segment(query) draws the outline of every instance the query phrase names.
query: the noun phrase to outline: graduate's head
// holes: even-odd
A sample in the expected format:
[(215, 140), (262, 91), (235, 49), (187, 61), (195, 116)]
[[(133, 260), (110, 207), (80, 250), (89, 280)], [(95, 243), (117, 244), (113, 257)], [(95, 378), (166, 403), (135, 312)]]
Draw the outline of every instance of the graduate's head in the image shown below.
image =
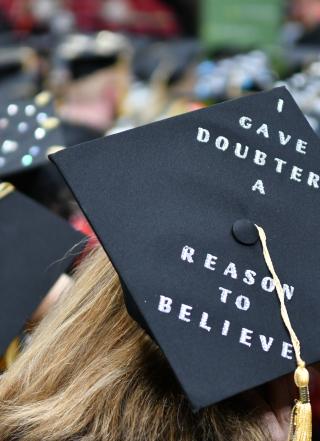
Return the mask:
[(0, 282), (0, 358), (4, 358), (5, 362), (0, 363), (0, 370), (11, 363), (16, 345), (11, 343), (24, 339), (24, 332), (29, 325), (31, 319), (36, 320), (42, 316), (50, 303), (54, 301), (61, 287), (68, 278), (66, 274), (83, 248), (84, 236), (75, 230), (65, 221), (38, 203), (17, 190), (13, 185), (7, 182), (0, 182), (0, 247), (1, 251)]
[[(120, 284), (109, 264), (93, 265), (92, 276), (86, 276), (65, 305), (53, 331), (48, 320), (41, 330), (51, 340), (59, 332), (66, 340), (69, 353), (60, 358), (66, 368), (65, 375), (59, 375), (59, 382), (70, 378), (69, 370), (75, 358), (86, 360), (78, 376), (62, 389), (71, 396), (89, 372), (92, 378), (91, 388), (83, 396), (87, 398), (86, 406), (90, 406), (92, 395), (103, 385), (103, 402), (113, 407), (110, 415), (119, 424), (125, 420), (124, 412), (129, 409), (143, 421), (150, 421), (140, 413), (146, 408), (152, 421), (165, 420), (159, 409), (165, 412), (172, 406), (171, 413), (179, 423), (166, 426), (166, 439), (174, 439), (170, 427), (191, 433), (208, 412), (215, 417), (225, 400), (294, 371), (298, 365), (295, 380), (301, 394), (294, 412), (292, 434), (306, 433), (310, 440), (311, 415), (305, 364), (319, 361), (318, 334), (314, 324), (319, 322), (318, 269), (319, 242), (315, 238), (319, 215), (317, 200), (320, 185), (318, 140), (289, 93), (282, 87), (271, 91), (235, 100), (104, 138), (56, 153), (53, 160), (69, 185), (118, 274)], [(250, 405), (243, 405), (245, 416), (242, 421), (239, 413), (233, 414), (229, 426), (238, 435), (233, 423), (239, 417), (243, 428), (250, 417)], [(189, 409), (192, 427), (172, 409)], [(127, 399), (136, 399), (134, 392), (142, 392), (141, 406), (127, 406)], [(118, 385), (116, 397), (121, 411), (107, 393), (114, 390), (114, 385)], [(148, 424), (149, 430), (162, 434), (159, 426)], [(47, 341), (44, 347), (55, 347)], [(54, 357), (51, 348), (47, 357)], [(113, 307), (112, 301), (122, 302)], [(70, 339), (78, 342), (73, 346)]]
[(212, 406), (195, 413), (160, 349), (145, 331), (128, 315), (119, 278), (102, 249), (98, 247), (83, 263), (78, 269), (74, 284), (69, 291), (64, 293), (33, 334), (32, 339), (20, 357), (3, 376), (0, 381), (0, 426), (3, 440), (11, 439), (19, 433), (19, 440), (60, 441), (65, 439), (123, 441), (168, 441), (226, 440), (261, 441), (269, 440), (266, 413), (267, 404), (263, 400), (244, 395), (228, 400), (216, 406)]

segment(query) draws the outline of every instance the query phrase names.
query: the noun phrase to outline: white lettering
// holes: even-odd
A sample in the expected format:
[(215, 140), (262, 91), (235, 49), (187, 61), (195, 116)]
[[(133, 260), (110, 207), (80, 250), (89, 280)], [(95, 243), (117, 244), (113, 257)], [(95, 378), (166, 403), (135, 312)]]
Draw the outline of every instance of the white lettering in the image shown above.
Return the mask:
[(230, 325), (230, 321), (226, 320), (225, 319), (222, 330), (222, 334), (223, 336), (227, 336), (229, 331)]
[(265, 195), (265, 191), (263, 182), (261, 181), (263, 180), (257, 180), (255, 184), (252, 187), (252, 191), (258, 191), (261, 193), (259, 194)]
[(222, 287), (219, 287), (219, 289), (221, 292), (221, 294), (220, 299), (222, 303), (226, 303), (227, 301), (228, 295), (233, 293), (229, 290)]
[(263, 166), (266, 164), (266, 160), (267, 154), (264, 152), (257, 150), (255, 152), (254, 162), (256, 165)]
[(292, 356), (293, 348), (292, 344), (285, 342), (283, 342), (281, 356), (290, 360), (292, 359)]
[(200, 142), (205, 143), (209, 142), (210, 138), (210, 132), (206, 129), (199, 127), (198, 129), (197, 140)]
[(257, 130), (256, 132), (259, 136), (260, 132), (265, 138), (269, 138), (269, 135), (268, 128), (267, 124), (262, 124)]
[(160, 299), (159, 303), (158, 308), (159, 311), (165, 313), (169, 313), (171, 312), (171, 308), (172, 302), (173, 302), (171, 298), (160, 295)]
[(262, 335), (259, 335), (262, 348), (265, 352), (268, 352), (270, 349), (273, 343), (274, 339), (271, 337), (269, 337), (268, 342), (266, 336)]
[(238, 142), (236, 143), (235, 152), (235, 156), (241, 159), (246, 159), (249, 151), (249, 147), (247, 146), (244, 147), (244, 151), (242, 153), (242, 144)]
[(303, 170), (303, 169), (296, 167), (298, 166), (294, 166), (293, 165), (291, 174), (290, 179), (299, 182), (301, 182), (301, 177)]
[(191, 306), (183, 304), (181, 304), (181, 306), (179, 314), (179, 319), (186, 322), (190, 322), (190, 319), (188, 318), (191, 314), (190, 312), (193, 308)]
[(242, 328), (239, 342), (249, 347), (251, 346), (251, 342), (250, 341), (252, 338), (251, 334), (253, 334), (253, 331), (245, 328)]
[(284, 284), (283, 287), (284, 292), (287, 299), (290, 300), (292, 299), (294, 292), (294, 288), (293, 286), (289, 286), (286, 284)]
[(219, 150), (226, 151), (229, 146), (229, 141), (226, 137), (222, 136), (220, 136), (216, 139), (215, 144), (215, 145)]
[(306, 147), (308, 144), (307, 142), (300, 139), (298, 139), (297, 142), (296, 147), (296, 151), (302, 154), (306, 154)]
[(287, 135), (287, 136), (283, 133), (285, 132), (279, 131), (279, 136), (280, 144), (284, 146), (290, 141), (292, 137), (290, 136), (292, 135)]
[(204, 267), (213, 271), (215, 270), (216, 262), (218, 258), (217, 257), (210, 254), (207, 254), (206, 259), (204, 265)]
[(318, 189), (319, 188), (319, 184), (318, 183), (320, 179), (320, 177), (319, 175), (312, 172), (309, 173), (308, 182), (307, 180), (308, 185)]
[(284, 100), (283, 99), (279, 99), (277, 105), (277, 110), (280, 114), (282, 112), (284, 104)]
[(273, 292), (274, 288), (275, 290), (275, 285), (273, 279), (270, 277), (264, 277), (262, 280), (261, 285), (262, 289), (267, 292)]
[(244, 116), (242, 116), (239, 121), (240, 126), (245, 129), (250, 129), (252, 126), (252, 119), (248, 117)]
[(256, 272), (251, 270), (246, 270), (245, 272), (245, 276), (242, 281), (248, 285), (253, 285), (255, 283), (255, 279), (254, 277), (256, 276)]
[(182, 260), (190, 263), (194, 263), (194, 261), (192, 257), (195, 253), (195, 249), (192, 249), (194, 248), (188, 246), (184, 246), (182, 250), (181, 257)]
[(282, 169), (283, 165), (287, 164), (287, 162), (279, 158), (275, 158), (273, 159), (277, 162), (276, 171), (278, 173), (282, 173)]
[(239, 296), (238, 296), (235, 303), (238, 309), (246, 311), (250, 308), (250, 301), (248, 297), (241, 295)]
[(207, 325), (208, 318), (208, 314), (204, 312), (203, 312), (200, 323), (200, 328), (207, 330), (209, 332), (211, 331), (211, 327)]
[(223, 274), (226, 276), (229, 275), (234, 279), (237, 279), (237, 274), (236, 265), (233, 263), (231, 261), (225, 270)]

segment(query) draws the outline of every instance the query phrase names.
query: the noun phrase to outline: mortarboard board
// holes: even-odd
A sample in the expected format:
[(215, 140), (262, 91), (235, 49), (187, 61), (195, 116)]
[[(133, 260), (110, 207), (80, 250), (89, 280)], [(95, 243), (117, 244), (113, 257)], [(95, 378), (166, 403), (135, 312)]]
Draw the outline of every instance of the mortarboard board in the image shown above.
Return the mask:
[[(30, 169), (23, 168), (13, 175), (10, 175), (10, 182), (19, 190), (30, 197), (63, 217), (67, 219), (77, 210), (77, 206), (71, 193), (60, 174), (54, 165), (44, 157), (45, 162), (37, 167)], [(60, 127), (66, 147), (97, 138), (103, 135), (100, 131), (81, 125), (75, 124), (61, 120)], [(44, 153), (48, 149), (43, 145)]]
[(80, 244), (84, 236), (76, 231), (66, 222), (29, 198), (15, 190), (10, 184), (0, 183), (0, 246), (1, 250), (0, 267), (0, 355), (2, 355), (9, 344), (19, 333), (34, 311), (62, 273), (66, 272), (81, 249)]
[(320, 360), (317, 324), (320, 318), (319, 297), (319, 268), (320, 242), (317, 238), (320, 210), (318, 202), (320, 179), (320, 158), (319, 141), (286, 88), (277, 89), (249, 96), (124, 132), (59, 152), (51, 157), (69, 185), (120, 276), (129, 313), (146, 329), (163, 351), (185, 393), (195, 409), (202, 408), (293, 371), (295, 367), (293, 346), (280, 315), (274, 280), (268, 270), (255, 224), (262, 226), (267, 233), (270, 252), (282, 283), (290, 317), (301, 342), (304, 358), (308, 364)]

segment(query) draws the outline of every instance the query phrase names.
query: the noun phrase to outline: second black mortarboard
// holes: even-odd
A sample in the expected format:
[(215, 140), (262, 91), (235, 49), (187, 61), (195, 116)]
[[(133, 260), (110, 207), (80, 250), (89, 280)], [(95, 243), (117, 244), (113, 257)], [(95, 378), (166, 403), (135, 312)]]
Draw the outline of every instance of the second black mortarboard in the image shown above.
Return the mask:
[(0, 182), (0, 247), (1, 251), (0, 268), (0, 357), (9, 344), (22, 330), (26, 322), (62, 273), (68, 271), (74, 260), (79, 254), (83, 247), (83, 235), (76, 231), (66, 222), (29, 198), (15, 190), (10, 184)]
[(281, 280), (290, 317), (302, 345), (304, 359), (309, 363), (320, 360), (317, 324), (320, 318), (320, 285), (318, 263), (320, 252), (320, 243), (318, 239), (320, 168), (319, 141), (286, 88), (278, 88), (271, 91), (249, 96), (91, 142), (57, 153), (52, 158), (65, 178), (119, 274), (125, 289), (129, 312), (146, 328), (163, 351), (184, 391), (195, 409), (207, 406), (293, 371), (295, 366), (293, 345), (280, 314), (274, 279), (268, 270), (255, 224), (262, 226), (267, 234), (269, 249)]
[(0, 177), (3, 178), (24, 170), (28, 170), (48, 163), (47, 157), (49, 152), (64, 147), (64, 139), (60, 127), (60, 121), (55, 112), (51, 94), (45, 91), (36, 96), (34, 99), (4, 101), (0, 107)]

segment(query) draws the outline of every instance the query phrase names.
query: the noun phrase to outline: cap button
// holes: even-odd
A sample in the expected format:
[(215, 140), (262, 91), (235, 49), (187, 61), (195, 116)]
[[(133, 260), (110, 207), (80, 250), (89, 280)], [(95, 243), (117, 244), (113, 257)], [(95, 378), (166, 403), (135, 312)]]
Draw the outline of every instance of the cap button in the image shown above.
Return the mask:
[(240, 219), (236, 221), (235, 221), (232, 227), (232, 232), (235, 239), (242, 244), (247, 245), (254, 245), (258, 240), (259, 239), (259, 235), (256, 227), (253, 222), (247, 219)]

